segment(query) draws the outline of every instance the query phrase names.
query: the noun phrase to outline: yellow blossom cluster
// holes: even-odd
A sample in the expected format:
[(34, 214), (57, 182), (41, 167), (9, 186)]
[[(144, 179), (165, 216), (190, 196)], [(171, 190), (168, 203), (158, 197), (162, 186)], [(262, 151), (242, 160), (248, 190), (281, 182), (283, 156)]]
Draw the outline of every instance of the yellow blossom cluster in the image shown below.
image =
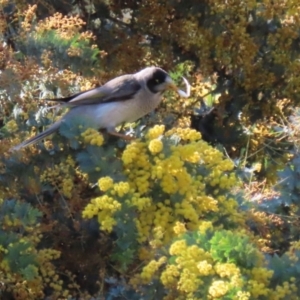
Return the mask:
[(273, 290), (269, 288), (269, 284), (274, 272), (271, 270), (266, 269), (262, 267), (254, 267), (250, 272), (251, 281), (250, 279), (248, 282), (248, 289), (251, 294), (254, 298), (258, 298), (262, 296), (270, 297), (270, 294)]
[(122, 201), (118, 201), (119, 198), (126, 197), (126, 199), (123, 203), (131, 207), (135, 207), (139, 211), (143, 211), (151, 205), (151, 199), (146, 197), (142, 197), (139, 193), (135, 193), (130, 187), (129, 183), (124, 181), (118, 182), (114, 182), (112, 178), (108, 176), (104, 176), (98, 180), (98, 185), (101, 191), (106, 192), (106, 194), (100, 197), (93, 199), (86, 207), (83, 212), (83, 218), (92, 218), (95, 216), (97, 216), (103, 230), (111, 231), (116, 222), (113, 217), (114, 213), (122, 208)]
[(213, 273), (213, 268), (212, 264), (208, 263), (207, 260), (204, 260), (200, 262), (197, 265), (197, 267), (201, 275), (202, 274), (203, 276), (207, 276)]
[[(150, 176), (149, 171), (152, 167), (150, 162), (146, 144), (141, 142), (133, 142), (127, 146), (125, 150), (122, 155), (122, 159), (125, 166), (129, 167), (125, 169), (125, 173), (128, 177), (131, 185), (137, 192), (141, 194), (145, 194), (149, 191), (150, 187), (150, 179), (149, 181)], [(132, 164), (136, 166), (135, 168), (131, 168)]]
[(54, 15), (47, 18), (39, 22), (36, 28), (37, 33), (42, 33), (47, 30), (56, 30), (61, 36), (69, 39), (70, 38), (79, 32), (81, 27), (84, 26), (85, 22), (78, 16), (64, 16), (60, 13), (55, 13)]
[[(124, 181), (118, 182), (114, 182), (112, 178), (108, 176), (104, 176), (98, 180), (98, 185), (101, 191), (106, 192), (104, 195), (91, 200), (91, 201), (85, 208), (83, 212), (83, 218), (92, 218), (96, 216), (103, 230), (111, 231), (116, 222), (114, 218), (114, 213), (122, 209), (122, 204), (126, 204), (130, 207), (135, 207), (139, 211), (143, 210), (150, 206), (151, 202), (150, 198), (145, 197), (141, 197), (139, 193), (135, 193), (130, 187), (129, 183)], [(122, 201), (118, 201), (118, 199), (126, 196), (126, 200)]]
[(299, 251), (300, 249), (300, 241), (293, 241), (293, 243), (292, 241), (289, 249), (286, 253), (291, 261), (296, 262), (299, 260), (297, 254), (296, 256), (296, 251)]
[[(222, 184), (222, 189), (229, 189), (237, 184), (237, 180), (230, 172), (234, 165), (222, 156), (222, 154), (200, 139), (200, 135), (196, 131), (189, 129), (181, 129), (164, 132), (164, 126), (155, 126), (146, 133), (145, 141), (134, 141), (127, 146), (122, 155), (123, 167), (129, 181), (119, 182), (114, 182), (111, 177), (103, 177), (98, 180), (99, 189), (106, 194), (100, 197), (107, 197), (107, 207), (99, 207), (99, 200), (94, 200), (84, 209), (83, 216), (89, 218), (97, 216), (102, 227), (106, 223), (105, 229), (110, 231), (117, 221), (114, 217), (115, 210), (121, 210), (124, 205), (135, 208), (138, 213), (133, 220), (138, 232), (138, 239), (140, 243), (151, 240), (150, 244), (154, 249), (168, 242), (175, 236), (179, 236), (188, 230), (197, 230), (202, 222), (200, 217), (207, 213), (219, 211), (221, 205), (225, 213), (233, 212), (237, 205), (234, 199), (219, 194), (211, 195), (206, 195), (206, 185), (211, 186), (211, 182), (215, 180), (217, 186)], [(201, 176), (198, 171), (199, 165), (208, 169), (208, 176)], [(169, 143), (173, 140), (178, 140), (178, 136), (184, 143)], [(88, 130), (83, 134), (89, 138), (92, 131)], [(153, 147), (153, 142), (161, 144), (162, 148)], [(163, 153), (156, 153), (162, 151), (166, 151), (167, 155)]]
[(207, 230), (212, 229), (213, 227), (213, 226), (212, 222), (208, 221), (202, 221), (198, 229), (201, 234), (205, 234)]
[(164, 134), (165, 128), (165, 126), (163, 125), (155, 125), (154, 127), (149, 130), (146, 136), (148, 140), (152, 140), (156, 139), (160, 137)]
[(269, 299), (279, 300), (288, 299), (288, 298), (293, 299), (297, 299), (299, 298), (294, 295), (297, 295), (298, 291), (298, 288), (296, 282), (296, 278), (292, 277), (290, 278), (290, 282), (286, 281), (281, 285), (277, 285), (275, 289), (271, 291), (270, 290), (270, 295)]
[(257, 282), (262, 283), (267, 286), (269, 284), (274, 272), (271, 270), (266, 269), (262, 267), (254, 267), (251, 271), (251, 278), (252, 278), (257, 281)]
[[(26, 281), (22, 275), (21, 277), (19, 272), (13, 272), (10, 268), (10, 261), (9, 257), (2, 259), (0, 263), (0, 268), (1, 278), (5, 285), (5, 291), (14, 295), (18, 295), (17, 299), (42, 299), (45, 297), (44, 293), (44, 289), (52, 285), (55, 290), (62, 290), (63, 282), (55, 272), (55, 267), (51, 262), (51, 260), (59, 258), (61, 252), (51, 249), (46, 249), (38, 250), (33, 247), (28, 247), (25, 253), (24, 249), (19, 255), (25, 255), (24, 260), (26, 264), (26, 255), (35, 256), (37, 265), (29, 265), (27, 266), (30, 271), (38, 275), (31, 278), (26, 278)], [(10, 249), (14, 247), (14, 244), (9, 244), (8, 249), (4, 249), (0, 246), (0, 253), (9, 253)], [(39, 243), (40, 239), (31, 238), (31, 240), (35, 246)], [(26, 238), (21, 238), (18, 242), (26, 244), (29, 240)], [(53, 293), (57, 296), (60, 294)]]
[[(10, 269), (9, 263), (7, 259), (2, 259), (0, 263), (0, 270), (3, 272), (7, 273), (11, 270)], [(1, 252), (6, 253), (4, 252), (8, 250), (2, 249)]]
[[(215, 259), (209, 251), (203, 249), (199, 243), (195, 240), (192, 242), (184, 237), (170, 244), (169, 253), (173, 260), (168, 260), (163, 265), (159, 265), (156, 260), (151, 260), (150, 264), (145, 266), (140, 276), (142, 277), (145, 283), (151, 282), (154, 278), (158, 278), (160, 271), (160, 282), (172, 293), (178, 293), (174, 299), (219, 299), (226, 296), (233, 292), (234, 294), (233, 299), (245, 300), (252, 299), (257, 299), (260, 297), (266, 297), (269, 299), (284, 299), (289, 296), (293, 295), (297, 292), (297, 288), (295, 284), (295, 278), (291, 278), (289, 283), (285, 281), (283, 285), (279, 285), (274, 289), (271, 288), (271, 279), (273, 275), (273, 271), (258, 265), (263, 262), (259, 262), (257, 267), (250, 269), (241, 268), (234, 263), (226, 262), (221, 262)], [(210, 222), (205, 222), (200, 230), (211, 228)], [(147, 269), (147, 276), (141, 275)], [(180, 228), (183, 224), (177, 224)], [(199, 297), (199, 291), (203, 294)]]
[(172, 244), (169, 250), (170, 255), (175, 256), (175, 264), (167, 265), (162, 272), (160, 278), (162, 283), (167, 287), (172, 288), (176, 287), (177, 290), (184, 293), (189, 296), (196, 291), (203, 282), (204, 277), (215, 274), (215, 272), (212, 264), (213, 262), (211, 255), (203, 249), (198, 247), (195, 245), (188, 246), (185, 240), (178, 240)]
[(27, 9), (23, 12), (23, 16), (24, 18), (22, 24), (21, 22), (21, 26), (24, 32), (27, 33), (32, 28), (32, 24), (36, 16), (36, 11), (38, 6), (36, 4), (34, 5), (29, 5)]
[(269, 294), (270, 290), (265, 286), (266, 285), (255, 280), (249, 280), (248, 284), (251, 295), (256, 299), (260, 297), (261, 296), (265, 296), (265, 297), (269, 296)]
[(22, 223), (22, 221), (16, 218), (12, 218), (11, 216), (7, 215), (6, 214), (2, 220), (2, 222), (3, 226), (12, 227), (16, 227), (21, 225)]
[(186, 232), (186, 228), (184, 223), (178, 221), (175, 223), (175, 227), (174, 225), (173, 229), (176, 235), (180, 235)]
[(221, 280), (214, 280), (209, 288), (209, 295), (216, 299), (216, 298), (220, 298), (225, 295), (228, 291), (228, 283)]
[(221, 278), (226, 277), (230, 278), (233, 276), (238, 275), (238, 276), (240, 275), (240, 271), (235, 264), (231, 263), (217, 263), (214, 267), (216, 274), (218, 274)]
[(41, 55), (41, 62), (42, 62), (44, 67), (46, 68), (50, 68), (51, 67), (52, 59), (51, 60), (53, 53), (51, 51), (44, 49)]
[[(200, 135), (195, 130), (178, 128), (164, 133), (164, 126), (154, 126), (146, 135), (146, 141), (135, 141), (128, 145), (122, 155), (125, 173), (128, 177), (131, 188), (138, 193), (137, 199), (144, 195), (150, 195), (153, 189), (159, 188), (164, 195), (160, 200), (153, 198), (142, 209), (139, 205), (139, 215), (136, 220), (136, 225), (138, 229), (140, 242), (146, 241), (150, 236), (154, 237), (154, 228), (161, 225), (164, 229), (161, 239), (164, 243), (170, 240), (174, 235), (178, 235), (186, 230), (197, 229), (201, 222), (199, 217), (209, 212), (215, 212), (219, 210), (219, 204), (232, 212), (237, 205), (234, 199), (219, 195), (206, 195), (205, 189), (207, 185), (219, 187), (223, 189), (229, 189), (237, 184), (237, 180), (234, 174), (229, 172), (235, 167), (232, 162), (224, 158), (221, 152), (214, 149), (205, 142), (199, 139)], [(208, 176), (204, 177), (199, 174), (197, 168), (202, 165), (209, 170)], [(176, 140), (176, 136), (186, 142), (171, 145), (169, 139)], [(186, 220), (184, 224), (180, 226), (181, 220)], [(162, 146), (156, 147), (153, 142)], [(173, 195), (178, 195), (176, 200)], [(158, 241), (152, 244), (158, 245)]]
[(151, 199), (147, 197), (141, 197), (138, 193), (134, 193), (132, 197), (129, 202), (130, 203), (137, 208), (138, 211), (142, 211), (151, 206)]
[(73, 179), (71, 178), (65, 178), (67, 179), (63, 179), (62, 183), (61, 183), (63, 195), (64, 195), (69, 198), (71, 198), (72, 194), (73, 186), (74, 188)]
[(152, 154), (156, 154), (162, 151), (163, 149), (163, 145), (162, 141), (158, 139), (154, 139), (149, 142), (148, 148)]
[[(112, 231), (114, 225), (121, 221), (125, 224), (133, 221), (137, 230), (139, 244), (146, 243), (148, 249), (161, 249), (176, 237), (180, 239), (172, 243), (169, 249), (169, 255), (174, 257), (172, 264), (167, 263), (166, 258), (156, 259), (141, 247), (139, 256), (149, 261), (138, 275), (133, 276), (132, 283), (142, 282), (147, 283), (158, 277), (166, 288), (175, 289), (187, 298), (191, 297), (206, 282), (207, 278), (211, 278), (211, 283), (206, 296), (215, 299), (222, 297), (234, 289), (239, 290), (244, 287), (241, 271), (234, 263), (221, 263), (212, 259), (212, 254), (195, 244), (188, 244), (182, 237), (190, 230), (198, 230), (202, 234), (213, 227), (212, 222), (202, 220), (207, 213), (220, 212), (231, 215), (233, 220), (239, 220), (235, 214), (237, 204), (234, 198), (227, 196), (224, 190), (228, 191), (238, 183), (236, 177), (231, 172), (234, 166), (232, 162), (224, 158), (222, 154), (200, 139), (200, 135), (189, 129), (175, 129), (165, 132), (163, 126), (154, 126), (146, 135), (144, 140), (137, 140), (130, 143), (122, 153), (122, 160), (127, 181), (116, 182), (109, 176), (99, 178), (98, 183), (99, 189), (105, 194), (94, 199), (88, 204), (83, 212), (83, 218), (90, 218), (97, 217), (102, 230)], [(249, 275), (253, 281), (259, 275), (254, 271)], [(240, 299), (247, 299), (248, 293), (240, 293)], [(121, 219), (115, 217), (122, 215), (122, 210), (127, 211)], [(156, 146), (157, 141), (161, 144), (161, 148)], [(206, 190), (212, 190), (209, 195)], [(206, 171), (201, 173), (198, 169)]]
[(113, 217), (114, 213), (119, 210), (121, 209), (121, 205), (118, 201), (113, 198), (108, 196), (109, 195), (105, 195), (92, 199), (90, 203), (86, 206), (82, 214), (84, 218), (92, 218), (97, 215), (98, 221), (101, 225), (101, 228), (109, 232), (112, 231), (113, 226), (116, 224), (116, 220)]
[(235, 300), (249, 300), (251, 295), (250, 294), (249, 292), (238, 291), (236, 297), (232, 298)]
[(51, 261), (59, 258), (61, 253), (59, 251), (52, 249), (44, 249), (39, 251), (38, 256), (38, 260), (41, 266), (40, 269), (40, 273), (44, 283), (45, 283), (50, 287), (53, 289), (54, 293), (57, 297), (60, 296), (68, 296), (69, 293), (68, 290), (63, 287), (64, 282), (63, 281), (59, 276), (56, 271), (55, 266)]
[(172, 287), (175, 285), (176, 287), (176, 284), (180, 275), (180, 269), (174, 264), (168, 264), (162, 273), (160, 278), (162, 283), (167, 287)]
[(63, 195), (69, 198), (71, 198), (74, 187), (73, 173), (75, 169), (75, 161), (69, 155), (65, 162), (62, 162), (58, 165), (51, 166), (46, 169), (41, 175), (40, 178), (41, 182), (46, 182), (58, 188), (62, 191)]
[(159, 268), (160, 266), (166, 262), (167, 258), (163, 256), (158, 259), (160, 260), (151, 260), (143, 269), (140, 275), (141, 278), (146, 282), (147, 282), (153, 278), (153, 276)]
[(85, 143), (92, 145), (101, 146), (103, 145), (104, 139), (101, 133), (100, 133), (96, 130), (92, 128), (89, 128), (81, 134), (82, 137)]
[(104, 177), (103, 177), (98, 180), (98, 185), (100, 189), (100, 190), (105, 192), (111, 188), (112, 188), (114, 183), (112, 178), (108, 176)]
[(187, 128), (174, 128), (166, 132), (166, 136), (171, 136), (175, 134), (182, 140), (187, 141), (196, 141), (200, 139), (201, 137), (201, 133), (193, 129)]
[(116, 194), (118, 197), (122, 197), (130, 191), (130, 186), (128, 182), (118, 182), (120, 183), (115, 183), (114, 186), (114, 192), (113, 190), (112, 194)]
[(11, 119), (13, 120), (8, 121), (5, 126), (9, 132), (15, 132), (18, 128), (18, 126), (15, 120)]

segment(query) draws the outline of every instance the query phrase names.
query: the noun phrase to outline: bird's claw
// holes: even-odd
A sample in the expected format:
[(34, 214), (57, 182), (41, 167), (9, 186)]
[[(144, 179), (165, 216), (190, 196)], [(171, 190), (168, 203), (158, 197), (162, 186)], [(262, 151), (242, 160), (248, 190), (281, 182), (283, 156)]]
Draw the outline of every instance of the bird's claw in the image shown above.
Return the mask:
[(114, 130), (108, 130), (107, 133), (113, 136), (115, 136), (127, 141), (134, 140), (135, 138), (134, 136), (128, 135), (123, 134)]

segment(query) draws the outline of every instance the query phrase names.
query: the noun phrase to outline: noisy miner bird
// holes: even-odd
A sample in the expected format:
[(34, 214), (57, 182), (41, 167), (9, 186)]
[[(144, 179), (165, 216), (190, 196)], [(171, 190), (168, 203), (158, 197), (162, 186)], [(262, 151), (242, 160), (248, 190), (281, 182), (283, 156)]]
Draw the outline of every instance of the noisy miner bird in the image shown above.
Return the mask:
[(134, 74), (128, 74), (117, 77), (107, 82), (103, 86), (79, 93), (65, 98), (53, 99), (47, 99), (47, 100), (59, 102), (71, 108), (62, 118), (53, 124), (46, 130), (16, 146), (10, 149), (14, 151), (38, 142), (59, 129), (62, 123), (70, 119), (87, 118), (93, 120), (98, 129), (106, 129), (108, 133), (125, 139), (131, 139), (131, 137), (117, 132), (115, 128), (121, 124), (127, 122), (133, 122), (152, 111), (157, 107), (162, 98), (162, 93), (169, 89), (175, 90), (181, 96), (187, 98), (190, 94), (190, 85), (184, 77), (183, 79), (187, 87), (187, 92), (178, 89), (167, 72), (158, 67), (147, 67)]

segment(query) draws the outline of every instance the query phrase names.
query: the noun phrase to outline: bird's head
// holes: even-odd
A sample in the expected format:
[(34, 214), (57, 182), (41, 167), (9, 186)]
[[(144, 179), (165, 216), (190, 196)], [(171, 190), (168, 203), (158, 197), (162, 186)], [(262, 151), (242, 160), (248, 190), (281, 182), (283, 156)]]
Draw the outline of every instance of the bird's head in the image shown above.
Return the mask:
[(162, 69), (158, 67), (148, 67), (144, 69), (137, 73), (139, 77), (143, 79), (146, 84), (147, 88), (153, 93), (162, 93), (167, 90), (173, 90), (178, 91), (177, 87), (167, 72)]

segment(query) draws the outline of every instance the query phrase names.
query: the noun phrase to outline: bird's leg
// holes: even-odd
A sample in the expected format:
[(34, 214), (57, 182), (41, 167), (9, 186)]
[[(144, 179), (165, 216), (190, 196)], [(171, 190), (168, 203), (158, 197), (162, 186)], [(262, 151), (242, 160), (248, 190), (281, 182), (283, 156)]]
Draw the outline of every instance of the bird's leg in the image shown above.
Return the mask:
[(113, 130), (112, 128), (108, 128), (110, 129), (107, 129), (107, 133), (114, 136), (119, 137), (125, 140), (133, 140), (136, 138), (128, 135), (126, 135), (116, 131), (113, 127)]

